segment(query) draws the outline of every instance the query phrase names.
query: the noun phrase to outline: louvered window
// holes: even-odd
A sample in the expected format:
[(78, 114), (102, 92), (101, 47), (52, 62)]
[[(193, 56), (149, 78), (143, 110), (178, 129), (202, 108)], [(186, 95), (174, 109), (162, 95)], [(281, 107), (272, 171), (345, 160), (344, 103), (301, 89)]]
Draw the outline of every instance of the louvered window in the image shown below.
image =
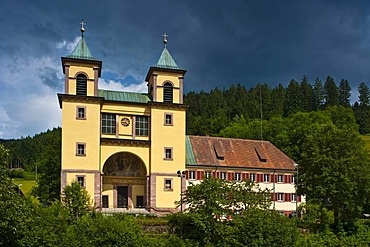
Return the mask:
[(81, 95), (86, 96), (87, 94), (87, 80), (86, 76), (82, 74), (78, 74), (76, 80), (76, 95)]
[(163, 100), (164, 102), (168, 102), (172, 103), (173, 101), (173, 88), (171, 84), (171, 83), (168, 82), (164, 84), (164, 89)]

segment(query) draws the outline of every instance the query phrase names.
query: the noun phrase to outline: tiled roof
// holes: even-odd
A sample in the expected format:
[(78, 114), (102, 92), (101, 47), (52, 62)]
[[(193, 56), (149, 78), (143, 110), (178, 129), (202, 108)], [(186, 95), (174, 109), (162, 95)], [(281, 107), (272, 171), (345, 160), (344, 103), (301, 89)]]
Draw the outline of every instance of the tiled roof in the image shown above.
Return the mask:
[(66, 56), (69, 58), (73, 58), (89, 60), (96, 60), (92, 55), (86, 43), (82, 37), (76, 46), (71, 54), (72, 55)]
[[(194, 165), (209, 166), (244, 168), (278, 170), (295, 170), (294, 161), (271, 143), (267, 141), (263, 141), (239, 139), (202, 136), (188, 136), (189, 144), (186, 143), (187, 152), (186, 157), (186, 164), (189, 165)], [(195, 160), (193, 161), (187, 156), (191, 157), (191, 152)]]
[(172, 57), (167, 49), (168, 48), (164, 48), (164, 49), (155, 67), (161, 68), (174, 69), (180, 69)]
[(143, 93), (124, 92), (120, 91), (99, 90), (98, 90), (98, 96), (100, 97), (104, 97), (106, 101), (107, 100), (114, 101), (130, 102), (137, 103), (147, 103), (152, 100), (151, 99), (149, 94)]

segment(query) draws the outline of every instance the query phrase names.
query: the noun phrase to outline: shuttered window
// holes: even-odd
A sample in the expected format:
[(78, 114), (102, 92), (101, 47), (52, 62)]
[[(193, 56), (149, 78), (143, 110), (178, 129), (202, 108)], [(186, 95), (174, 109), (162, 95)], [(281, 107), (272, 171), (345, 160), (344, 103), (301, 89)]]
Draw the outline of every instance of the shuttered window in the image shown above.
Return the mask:
[(242, 180), (246, 180), (249, 179), (249, 173), (242, 173)]
[(87, 94), (87, 80), (86, 76), (82, 74), (78, 74), (76, 80), (76, 95), (81, 95), (86, 96)]
[(164, 84), (164, 88), (163, 99), (164, 102), (168, 102), (172, 103), (173, 101), (173, 88), (171, 83), (168, 82)]

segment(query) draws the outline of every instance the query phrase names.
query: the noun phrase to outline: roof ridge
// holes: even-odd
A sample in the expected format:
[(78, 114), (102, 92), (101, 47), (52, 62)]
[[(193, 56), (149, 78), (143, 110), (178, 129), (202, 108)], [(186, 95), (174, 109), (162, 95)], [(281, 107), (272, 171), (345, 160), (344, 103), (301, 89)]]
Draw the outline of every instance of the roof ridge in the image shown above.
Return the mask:
[(218, 138), (219, 139), (237, 140), (245, 141), (258, 142), (267, 143), (271, 143), (270, 141), (264, 140), (258, 140), (250, 139), (236, 138), (226, 137), (210, 136), (206, 136), (192, 135), (188, 135), (191, 137), (209, 138), (216, 139)]
[(113, 90), (99, 89), (97, 90), (99, 91), (114, 92), (121, 93), (125, 93), (140, 94), (149, 95), (149, 93), (134, 92), (126, 91)]

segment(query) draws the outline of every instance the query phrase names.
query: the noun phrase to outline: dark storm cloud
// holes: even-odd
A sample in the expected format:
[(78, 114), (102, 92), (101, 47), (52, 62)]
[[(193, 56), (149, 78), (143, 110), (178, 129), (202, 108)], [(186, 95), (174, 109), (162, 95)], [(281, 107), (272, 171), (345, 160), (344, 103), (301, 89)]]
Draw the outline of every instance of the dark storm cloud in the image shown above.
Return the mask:
[[(143, 81), (150, 66), (156, 63), (163, 49), (162, 36), (164, 32), (169, 34), (168, 48), (179, 66), (188, 70), (185, 80), (185, 91), (210, 90), (215, 87), (228, 87), (233, 83), (240, 83), (249, 88), (260, 82), (274, 86), (280, 83), (287, 85), (292, 78), (298, 81), (306, 74), (312, 84), (317, 77), (323, 80), (330, 74), (338, 84), (341, 78), (347, 78), (355, 90), (361, 81), (368, 83), (370, 78), (370, 24), (369, 11), (370, 1), (292, 1), (259, 1), (235, 0), (201, 1), (197, 0), (179, 1), (162, 0), (154, 1), (46, 1), (42, 0), (30, 1), (18, 1), (1, 1), (0, 6), (0, 70), (2, 74), (0, 85), (8, 85), (2, 90), (16, 90), (18, 94), (38, 90), (43, 90), (49, 93), (48, 98), (61, 91), (63, 82), (59, 57), (70, 54), (71, 44), (80, 36), (79, 25), (82, 18), (86, 21), (86, 41), (93, 55), (98, 59), (103, 61), (103, 81), (107, 86), (110, 80), (127, 87), (131, 83), (139, 83)], [(0, 117), (4, 115), (11, 121), (17, 117), (0, 102)], [(12, 102), (12, 91), (0, 93), (10, 98), (3, 98), (4, 102)], [(33, 74), (30, 78), (25, 78), (22, 71)], [(40, 132), (46, 129), (40, 124)]]

